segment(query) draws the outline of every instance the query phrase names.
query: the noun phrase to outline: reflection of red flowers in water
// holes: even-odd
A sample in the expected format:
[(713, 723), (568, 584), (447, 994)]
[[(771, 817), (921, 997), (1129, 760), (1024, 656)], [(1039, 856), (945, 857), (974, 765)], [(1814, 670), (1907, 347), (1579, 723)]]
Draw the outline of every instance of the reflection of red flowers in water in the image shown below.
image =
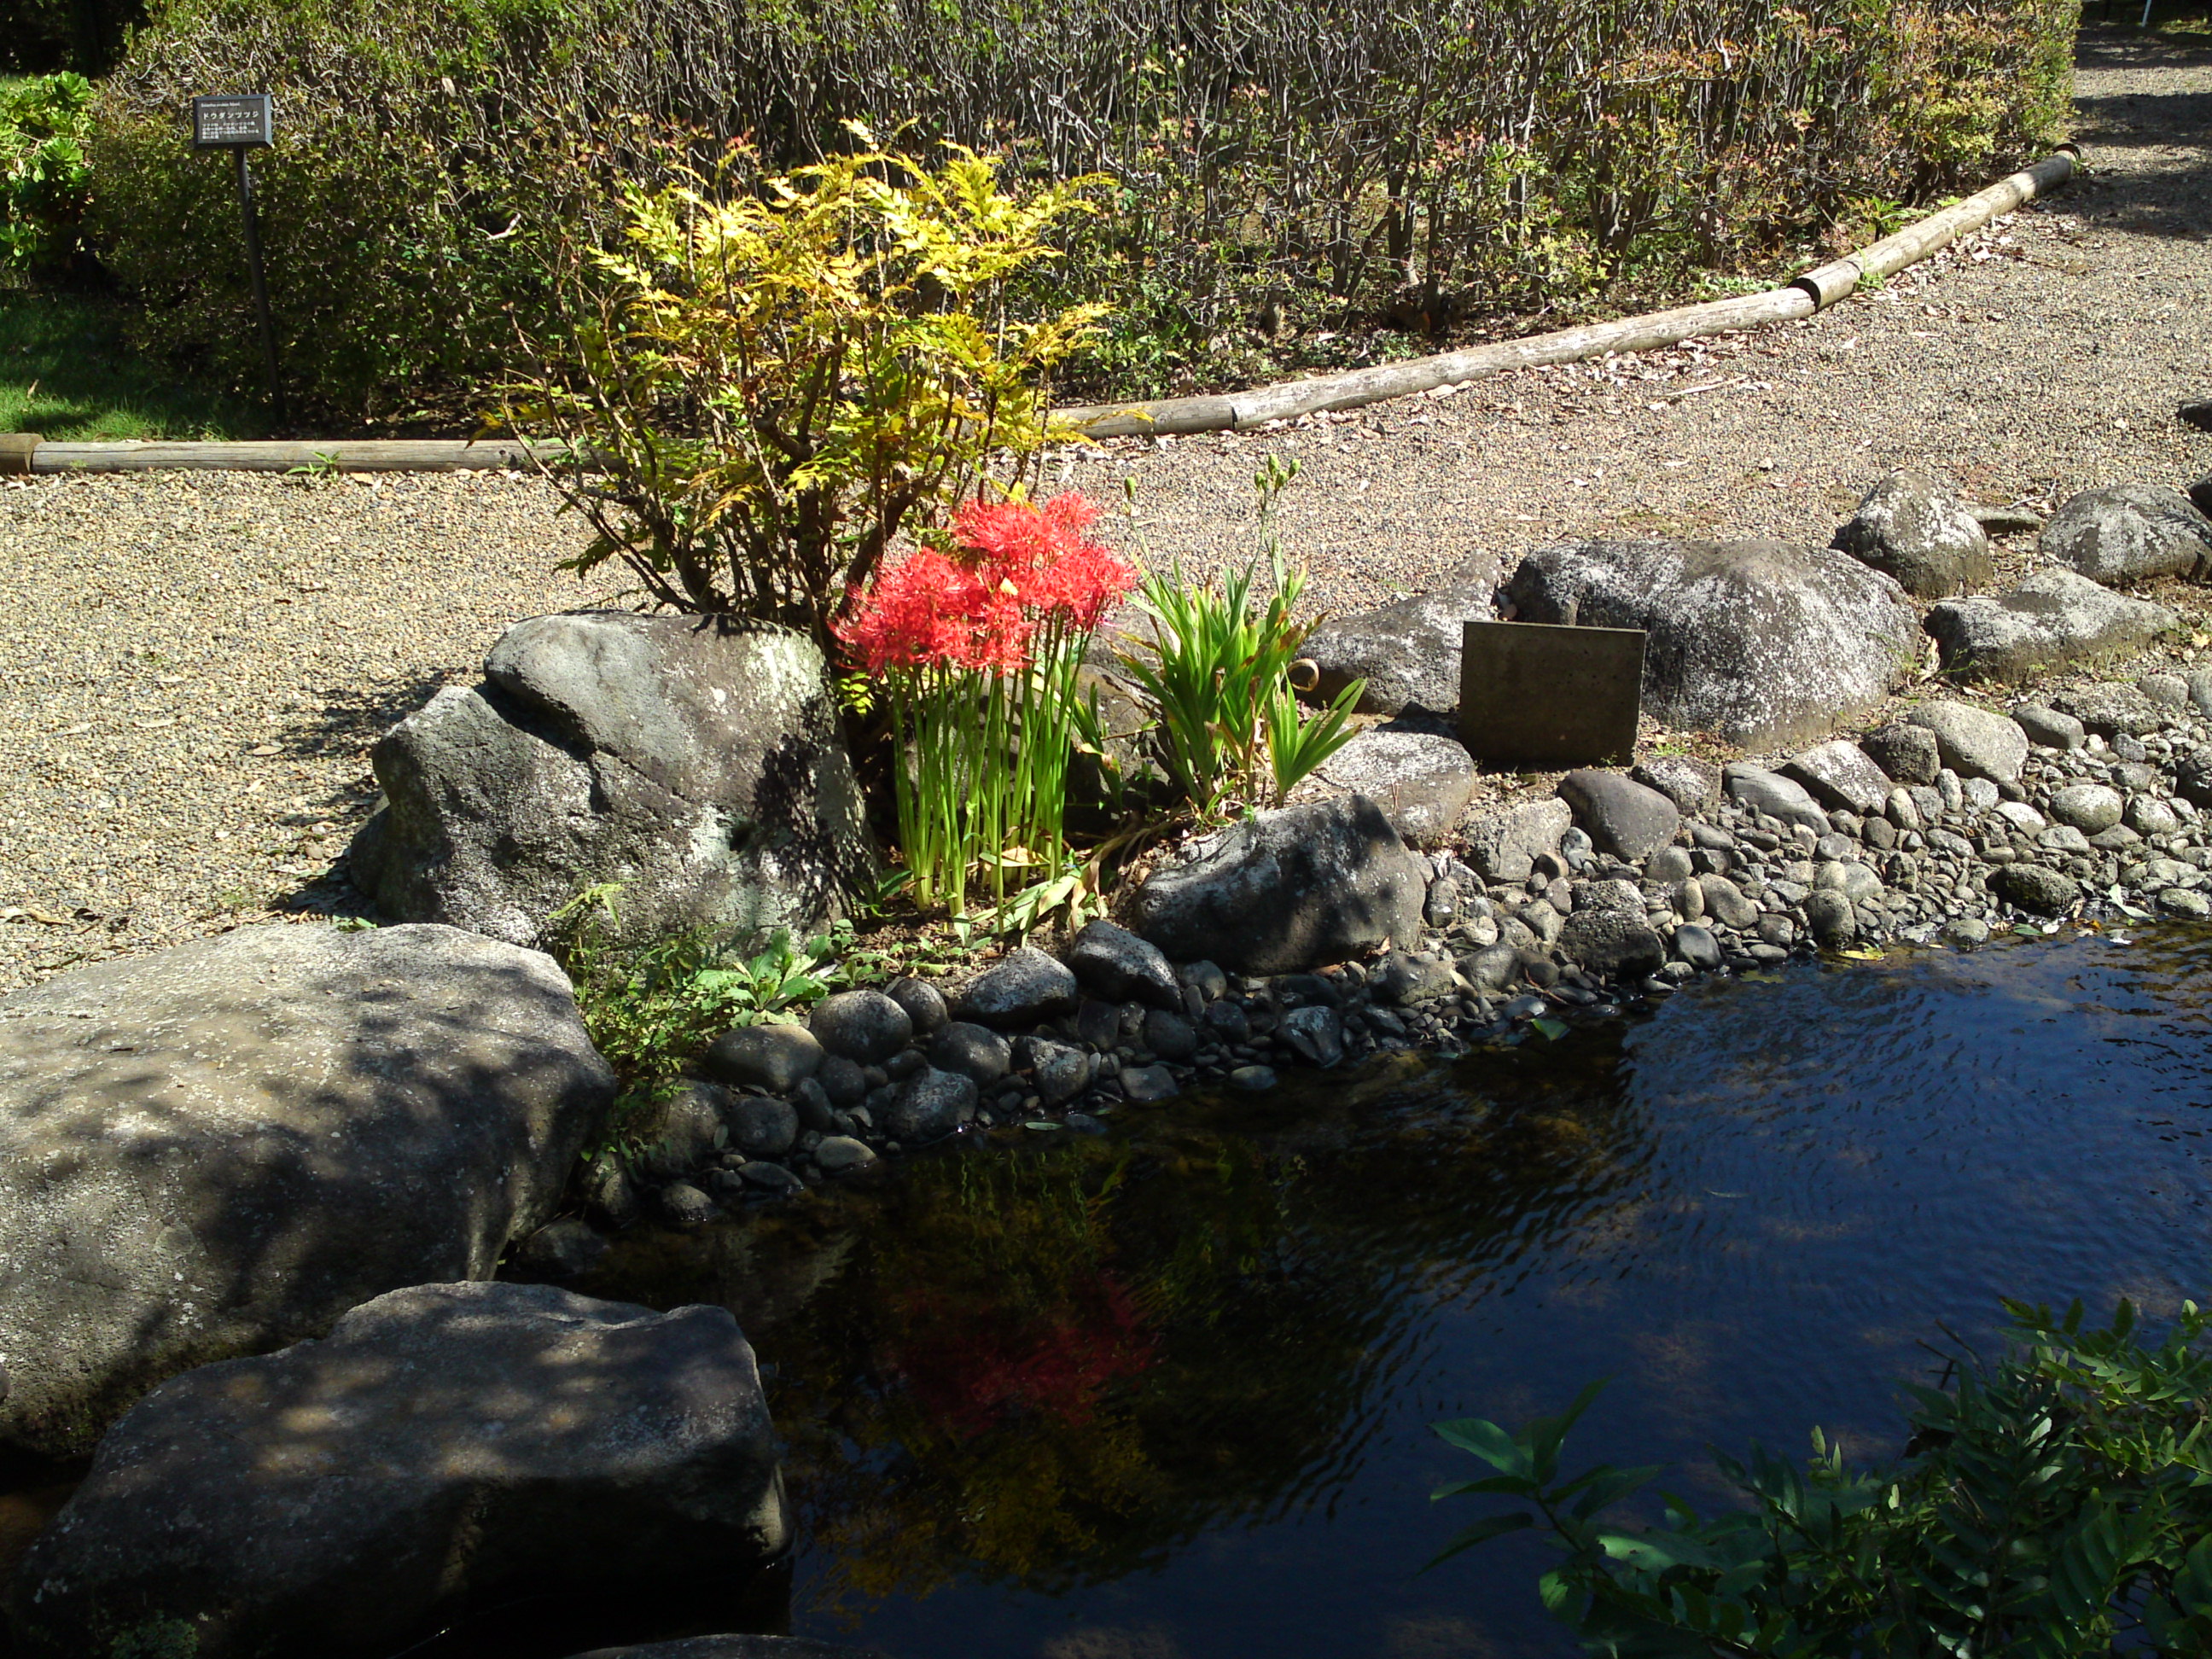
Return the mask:
[(1156, 1348), (1126, 1290), (1103, 1273), (1042, 1318), (1009, 1320), (990, 1310), (964, 1308), (939, 1293), (916, 1290), (907, 1297), (897, 1323), (913, 1334), (892, 1355), (892, 1366), (934, 1425), (962, 1437), (973, 1437), (1018, 1413), (1048, 1417), (1072, 1427), (1090, 1422), (1109, 1383), (1150, 1366)]
[(958, 669), (1012, 673), (1025, 667), (1031, 641), (1041, 627), (1089, 633), (1135, 581), (1135, 571), (1104, 545), (1085, 539), (1083, 533), (1100, 511), (1079, 492), (1065, 492), (1045, 501), (963, 502), (956, 513), (952, 533), (957, 556), (923, 549), (879, 573), (869, 591), (852, 590), (848, 614), (832, 629), (859, 667), (871, 674), (939, 665)]

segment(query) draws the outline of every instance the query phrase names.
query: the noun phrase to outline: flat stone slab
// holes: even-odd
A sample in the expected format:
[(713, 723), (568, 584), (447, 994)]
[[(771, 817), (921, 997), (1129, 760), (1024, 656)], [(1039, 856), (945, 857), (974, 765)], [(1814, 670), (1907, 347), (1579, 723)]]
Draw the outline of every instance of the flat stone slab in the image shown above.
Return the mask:
[(125, 1632), (189, 1629), (197, 1659), (282, 1652), (363, 1656), (394, 1653), (447, 1610), (532, 1591), (621, 1595), (761, 1568), (787, 1549), (791, 1531), (775, 1437), (751, 1351), (726, 1310), (695, 1304), (663, 1314), (532, 1284), (420, 1285), (376, 1298), (347, 1314), (323, 1340), (189, 1371), (152, 1392), (110, 1431), (87, 1479), (24, 1558), (9, 1612), (31, 1655), (105, 1655)]
[(1933, 606), (1923, 625), (1937, 643), (1943, 669), (1962, 678), (2012, 684), (2057, 666), (2093, 663), (2131, 653), (2179, 624), (2176, 614), (2165, 606), (2113, 592), (2089, 578), (2061, 565), (2031, 571), (2014, 588), (2002, 594), (1948, 600)]
[(1489, 762), (1533, 766), (1579, 766), (1629, 763), (1635, 755), (1646, 639), (1642, 629), (1553, 625), (1532, 623), (1469, 622), (1464, 625), (1459, 714), (1459, 736), (1470, 752)]

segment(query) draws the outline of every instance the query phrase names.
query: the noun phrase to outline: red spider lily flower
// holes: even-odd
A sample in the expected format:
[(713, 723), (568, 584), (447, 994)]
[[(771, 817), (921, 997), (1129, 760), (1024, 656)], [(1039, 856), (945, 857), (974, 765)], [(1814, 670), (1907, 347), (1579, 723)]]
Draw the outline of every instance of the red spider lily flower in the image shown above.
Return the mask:
[(981, 605), (981, 585), (975, 574), (933, 550), (923, 549), (878, 574), (870, 592), (852, 589), (848, 612), (831, 629), (860, 669), (872, 676), (891, 668), (915, 669), (964, 659)]

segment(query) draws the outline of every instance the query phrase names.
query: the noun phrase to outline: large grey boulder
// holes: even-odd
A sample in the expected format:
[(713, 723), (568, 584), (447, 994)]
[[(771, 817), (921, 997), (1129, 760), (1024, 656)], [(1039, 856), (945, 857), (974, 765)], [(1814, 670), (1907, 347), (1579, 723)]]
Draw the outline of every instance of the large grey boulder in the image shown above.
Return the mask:
[(1983, 778), (2001, 784), (2018, 782), (2030, 746), (2026, 731), (2008, 715), (1958, 702), (1936, 701), (1914, 708), (1908, 716), (1910, 723), (1929, 730), (1936, 738), (1943, 763), (1963, 779)]
[(1653, 542), (1590, 544), (1539, 550), (1523, 559), (1506, 590), (1524, 621), (1648, 629), (1643, 688), (1644, 711), (1673, 727), (1711, 731), (1748, 748), (1793, 745), (1816, 740), (1905, 683), (1920, 649), (1919, 618), (1896, 581), (1838, 551), (1764, 541), (1718, 543)]
[(348, 1309), (395, 1287), (431, 1280), (489, 1278), (505, 1246), (547, 1220), (579, 1150), (605, 1121), (615, 1082), (580, 1023), (568, 981), (544, 955), (439, 926), (341, 932), (319, 925), (272, 925), (97, 965), (0, 999), (0, 1357), (9, 1382), (0, 1407), (0, 1438), (54, 1454), (81, 1450), (149, 1387), (196, 1364), (267, 1350), (321, 1332)]
[(1485, 558), (1465, 566), (1436, 589), (1374, 611), (1328, 621), (1307, 638), (1302, 649), (1320, 668), (1320, 694), (1332, 698), (1355, 680), (1365, 680), (1359, 711), (1393, 715), (1412, 709), (1448, 715), (1458, 709), (1464, 623), (1495, 620), (1491, 562)]
[(1942, 598), (1989, 580), (1992, 573), (1988, 538), (1982, 526), (1953, 494), (1922, 475), (1907, 471), (1891, 474), (1878, 482), (1862, 501), (1852, 519), (1838, 533), (1835, 544), (1864, 563), (1894, 578), (1907, 592), (1923, 598)]
[[(663, 1314), (532, 1284), (423, 1284), (382, 1296), (346, 1314), (323, 1340), (189, 1371), (152, 1392), (108, 1432), (87, 1479), (22, 1561), (10, 1606), (20, 1644), (40, 1659), (190, 1650), (198, 1659), (289, 1653), (365, 1656), (394, 1653), (447, 1610), (538, 1590), (626, 1596), (764, 1565), (787, 1549), (790, 1525), (773, 1431), (751, 1351), (726, 1310), (695, 1304)], [(190, 1649), (157, 1646), (161, 1633), (183, 1630), (197, 1639)]]
[(1379, 726), (1359, 733), (1328, 760), (1299, 791), (1300, 798), (1323, 793), (1359, 793), (1378, 801), (1404, 838), (1419, 846), (1443, 844), (1467, 809), (1477, 783), (1475, 762), (1462, 744), (1439, 733)]
[(2039, 551), (2097, 582), (2125, 584), (2165, 576), (2198, 577), (2212, 562), (2212, 521), (2179, 491), (2162, 486), (2126, 483), (2077, 494), (2061, 506), (2039, 538)]
[(1377, 803), (1355, 794), (1263, 813), (1214, 835), (1192, 860), (1158, 870), (1139, 886), (1131, 902), (1133, 928), (1176, 961), (1209, 960), (1233, 971), (1261, 975), (1294, 972), (1365, 954), (1392, 942), (1412, 945), (1419, 937), (1431, 872), (1425, 861), (1409, 852)]
[(489, 652), (481, 686), (446, 688), (375, 744), (371, 759), (388, 803), (364, 827), (349, 853), (350, 878), (391, 919), (448, 922), (517, 944), (538, 944), (551, 915), (596, 884), (620, 883), (605, 923), (613, 940), (629, 943), (705, 927), (754, 943), (779, 927), (801, 932), (823, 921), (869, 860), (862, 807), (819, 650), (800, 634), (726, 618), (582, 611), (529, 619), (511, 627)]
[(2048, 669), (2129, 655), (2178, 623), (2176, 614), (2164, 606), (2115, 593), (2074, 570), (2056, 564), (2034, 569), (2006, 593), (1947, 601), (1932, 607), (1923, 626), (1937, 642), (1944, 671), (1962, 678), (2017, 683)]

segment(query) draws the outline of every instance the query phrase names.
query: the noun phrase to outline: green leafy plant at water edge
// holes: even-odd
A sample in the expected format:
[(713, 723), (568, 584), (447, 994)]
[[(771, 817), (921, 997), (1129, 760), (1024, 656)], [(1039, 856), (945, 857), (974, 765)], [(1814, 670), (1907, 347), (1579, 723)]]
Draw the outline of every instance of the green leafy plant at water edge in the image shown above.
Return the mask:
[(90, 202), (92, 174), (87, 149), (91, 127), (92, 85), (83, 76), (66, 71), (0, 88), (0, 270), (40, 275), (65, 270), (76, 262), (82, 247), (82, 226)]
[(681, 1062), (732, 1027), (790, 1018), (843, 982), (836, 961), (839, 936), (834, 933), (796, 944), (787, 930), (778, 930), (758, 952), (737, 951), (726, 939), (698, 931), (674, 935), (635, 949), (619, 950), (606, 944), (607, 925), (621, 899), (619, 884), (591, 887), (555, 915), (554, 952), (572, 980), (581, 1018), (595, 1046), (623, 1078), (651, 1083), (672, 1074)]
[(2125, 1300), (2108, 1328), (2084, 1330), (2079, 1303), (2055, 1319), (2047, 1309), (2007, 1302), (2011, 1340), (1995, 1362), (1961, 1361), (1943, 1387), (1913, 1387), (1912, 1436), (1899, 1463), (1856, 1473), (1819, 1437), (1803, 1469), (1754, 1450), (1748, 1462), (1719, 1460), (1747, 1506), (1710, 1518), (1670, 1494), (1662, 1527), (1628, 1529), (1605, 1513), (1648, 1486), (1661, 1471), (1600, 1465), (1563, 1478), (1563, 1443), (1602, 1385), (1592, 1384), (1565, 1413), (1510, 1431), (1481, 1419), (1437, 1424), (1435, 1431), (1496, 1472), (1442, 1487), (1435, 1497), (1504, 1496), (1534, 1506), (1475, 1522), (1436, 1559), (1530, 1527), (1543, 1528), (1565, 1559), (1541, 1579), (1543, 1601), (1595, 1653), (1618, 1659), (1685, 1659), (1756, 1654), (1820, 1659), (2080, 1659), (2122, 1652), (2180, 1656), (2212, 1651), (2212, 1355), (2203, 1340), (2212, 1318), (2191, 1303), (2155, 1343), (2140, 1337)]
[[(1316, 624), (1293, 619), (1305, 580), (1304, 570), (1287, 564), (1273, 529), (1274, 505), (1298, 471), (1271, 456), (1254, 482), (1261, 497), (1262, 550), (1243, 567), (1202, 585), (1188, 581), (1178, 560), (1144, 576), (1137, 596), (1150, 631), (1120, 657), (1139, 696), (1158, 724), (1164, 763), (1174, 784), (1200, 814), (1215, 815), (1232, 799), (1255, 805), (1269, 792), (1276, 804), (1352, 738), (1349, 718), (1364, 690), (1364, 681), (1353, 682), (1322, 709), (1309, 715), (1297, 703), (1289, 678), (1299, 648)], [(1273, 589), (1262, 601), (1256, 592), (1264, 558)]]

